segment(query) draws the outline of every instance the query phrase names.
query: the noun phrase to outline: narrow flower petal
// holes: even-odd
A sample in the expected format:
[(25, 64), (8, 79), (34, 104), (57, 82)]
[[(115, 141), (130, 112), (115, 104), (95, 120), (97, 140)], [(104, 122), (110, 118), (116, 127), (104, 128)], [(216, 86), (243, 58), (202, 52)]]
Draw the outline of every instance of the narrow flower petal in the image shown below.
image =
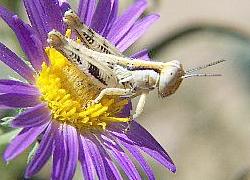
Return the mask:
[(33, 81), (34, 83), (34, 79), (33, 75), (34, 73), (30, 67), (26, 64), (25, 64), (23, 60), (21, 59), (13, 52), (4, 45), (1, 42), (0, 45), (0, 61), (1, 61), (7, 65), (16, 72), (23, 77), (23, 78), (32, 83)]
[(69, 3), (65, 0), (66, 1), (61, 1), (59, 0), (59, 3), (62, 13), (63, 14), (70, 9), (71, 9), (71, 7)]
[(45, 13), (41, 4), (40, 0), (23, 0), (24, 4), (25, 7), (29, 18), (32, 26), (38, 33), (43, 44), (45, 45), (46, 43), (48, 29), (46, 20)]
[(58, 0), (60, 6), (64, 3), (68, 3), (68, 1), (66, 0)]
[[(142, 150), (152, 157), (163, 165), (167, 168), (174, 173), (176, 172), (176, 168), (174, 164), (170, 158), (167, 154), (165, 150), (163, 149), (160, 150), (162, 151), (158, 150), (160, 149), (154, 150), (151, 148), (146, 147), (142, 147)], [(165, 151), (165, 154), (162, 153), (164, 153)]]
[(117, 42), (116, 47), (122, 52), (124, 51), (136, 41), (142, 36), (152, 23), (154, 23), (159, 17), (159, 15), (157, 14), (152, 14), (145, 17), (134, 24), (133, 26), (122, 39)]
[(114, 158), (118, 163), (124, 171), (128, 177), (128, 178), (133, 180), (137, 180), (141, 179), (141, 178), (133, 163), (121, 147), (112, 139), (110, 137), (102, 136), (104, 144), (107, 150), (112, 154)]
[(7, 147), (3, 155), (4, 160), (7, 162), (13, 159), (21, 153), (30, 145), (35, 141), (38, 135), (42, 133), (47, 126), (49, 124), (45, 124), (43, 125), (38, 127), (30, 128), (24, 128), (10, 143)]
[(0, 79), (0, 84), (3, 85), (9, 85), (10, 86), (14, 85), (28, 87), (34, 88), (32, 87), (36, 88), (34, 87), (36, 86), (30, 85), (27, 83), (21, 82), (23, 81), (16, 80), (4, 79)]
[(85, 148), (86, 149), (84, 150), (89, 152), (91, 157), (92, 157), (92, 161), (96, 170), (97, 174), (99, 179), (107, 180), (108, 179), (106, 175), (104, 164), (102, 157), (96, 144), (95, 144), (90, 136), (87, 136), (87, 138), (82, 138), (82, 143)]
[(54, 148), (52, 154), (53, 152), (53, 168), (51, 176), (52, 179), (59, 179), (60, 177), (61, 169), (63, 168), (62, 165), (62, 164), (65, 160), (65, 156), (66, 151), (65, 148), (65, 144), (63, 136), (63, 125), (57, 124), (55, 122), (54, 127), (55, 131), (54, 132)]
[(34, 86), (20, 82), (11, 80), (0, 80), (0, 94), (13, 93), (19, 92), (17, 93), (22, 94), (27, 94), (37, 96), (41, 95), (40, 94), (40, 93), (35, 86)]
[(55, 142), (56, 142), (55, 149), (53, 153), (53, 166), (52, 179), (72, 179), (74, 175), (78, 158), (78, 146), (77, 133), (75, 128), (71, 126), (64, 124), (65, 125), (60, 125), (60, 127), (57, 133), (56, 139)]
[(5, 106), (4, 105), (0, 105), (0, 109), (2, 110), (6, 110), (15, 109), (17, 108)]
[(131, 113), (132, 107), (132, 103), (130, 100), (129, 103), (126, 105), (125, 106), (121, 112), (119, 113), (119, 117), (129, 117)]
[(6, 9), (0, 6), (0, 15), (3, 19), (11, 28), (15, 33), (23, 50), (27, 56), (32, 65), (36, 70), (40, 70), (43, 61), (46, 60), (43, 49), (42, 43), (41, 43), (33, 29), (29, 25), (25, 23), (16, 15), (15, 15)]
[(131, 144), (124, 141), (120, 141), (123, 146), (131, 153), (138, 162), (144, 171), (146, 173), (149, 180), (154, 180), (155, 178), (154, 174), (151, 168), (146, 161), (137, 148), (133, 145), (131, 145)]
[(90, 153), (87, 149), (85, 142), (85, 138), (81, 135), (79, 135), (79, 160), (81, 164), (82, 168), (82, 172), (83, 172), (84, 179), (93, 180), (95, 179), (95, 170)]
[(46, 104), (40, 104), (36, 106), (28, 109), (24, 112), (19, 115), (11, 122), (13, 128), (14, 127), (32, 127), (41, 125), (49, 121), (51, 118), (50, 112)]
[(146, 49), (143, 50), (138, 52), (131, 56), (130, 57), (134, 59), (147, 60), (145, 61), (150, 60), (149, 51)]
[(28, 165), (25, 172), (25, 177), (28, 178), (36, 174), (46, 163), (50, 157), (52, 153), (53, 143), (53, 133), (52, 124), (49, 124), (43, 136), (40, 144), (39, 147), (34, 155), (32, 159)]
[(68, 154), (68, 160), (66, 161), (65, 172), (62, 177), (66, 179), (73, 179), (73, 177), (75, 173), (76, 168), (78, 159), (79, 148), (78, 137), (77, 132), (75, 128), (69, 125), (66, 125), (66, 133), (64, 133), (65, 139), (66, 139), (66, 143)]
[(130, 126), (130, 130), (126, 133), (126, 135), (121, 131), (121, 127), (118, 128), (114, 127), (111, 128), (111, 133), (121, 140), (129, 143), (132, 141), (134, 145), (136, 145), (141, 149), (148, 154), (167, 168), (172, 172), (176, 172), (176, 168), (173, 162), (167, 153), (158, 142), (154, 139), (152, 135), (148, 132), (140, 125), (137, 122), (133, 121)]
[(123, 15), (118, 18), (117, 19), (114, 23), (107, 37), (108, 40), (114, 44), (116, 44), (128, 31), (133, 25), (147, 7), (147, 1), (143, 0), (138, 0), (126, 11), (125, 11)]
[(56, 29), (62, 33), (64, 33), (64, 28), (62, 19), (63, 15), (60, 8), (58, 0), (24, 0), (24, 4), (28, 14), (30, 20), (32, 25), (36, 30), (39, 34), (41, 39), (44, 46), (45, 47), (47, 43), (47, 33), (51, 31), (52, 29)]
[(93, 30), (101, 35), (102, 35), (103, 32), (108, 22), (110, 13), (111, 13), (112, 7), (112, 0), (100, 0), (97, 5), (95, 12), (92, 19), (91, 26), (91, 27)]
[(107, 24), (103, 32), (103, 37), (106, 37), (108, 34), (110, 30), (113, 25), (113, 24), (117, 18), (119, 6), (119, 0), (113, 0), (112, 7), (112, 9), (110, 13), (109, 18), (107, 22)]
[(103, 160), (104, 166), (106, 170), (106, 176), (110, 179), (122, 180), (123, 179), (119, 171), (113, 161), (108, 154), (101, 143), (100, 144), (101, 140), (99, 139), (95, 139), (97, 138), (93, 137), (92, 140), (97, 146), (99, 150), (99, 151), (101, 154), (101, 156)]
[(61, 10), (59, 4), (58, 0), (40, 0), (45, 12), (48, 24), (49, 24), (49, 31), (56, 29), (56, 30), (61, 32), (62, 33), (66, 32), (65, 31), (63, 23), (63, 15)]
[(94, 14), (96, 4), (96, 0), (80, 0), (79, 6), (78, 13), (79, 16), (81, 21), (83, 22), (88, 26), (90, 26), (92, 18)]
[(27, 94), (13, 93), (9, 93), (7, 94), (0, 94), (0, 105), (8, 107), (23, 108), (36, 106), (36, 105), (40, 104), (40, 101), (38, 96), (34, 95)]

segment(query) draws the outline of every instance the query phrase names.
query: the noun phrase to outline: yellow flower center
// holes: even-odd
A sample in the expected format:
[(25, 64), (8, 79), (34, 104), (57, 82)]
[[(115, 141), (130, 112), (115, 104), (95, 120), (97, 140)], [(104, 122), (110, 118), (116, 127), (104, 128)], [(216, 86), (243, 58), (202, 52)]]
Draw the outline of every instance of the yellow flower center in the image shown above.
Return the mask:
[(36, 79), (36, 85), (39, 89), (42, 95), (40, 100), (47, 103), (52, 113), (52, 119), (64, 123), (70, 124), (80, 130), (84, 130), (86, 128), (96, 128), (105, 130), (106, 126), (110, 123), (119, 122), (127, 122), (129, 118), (121, 118), (117, 117), (120, 112), (128, 102), (127, 100), (112, 96), (105, 96), (98, 105), (91, 102), (98, 96), (101, 91), (101, 89), (92, 83), (89, 78), (74, 65), (69, 62), (64, 56), (53, 48), (47, 48), (46, 51), (50, 61), (50, 65), (43, 64), (42, 69)]

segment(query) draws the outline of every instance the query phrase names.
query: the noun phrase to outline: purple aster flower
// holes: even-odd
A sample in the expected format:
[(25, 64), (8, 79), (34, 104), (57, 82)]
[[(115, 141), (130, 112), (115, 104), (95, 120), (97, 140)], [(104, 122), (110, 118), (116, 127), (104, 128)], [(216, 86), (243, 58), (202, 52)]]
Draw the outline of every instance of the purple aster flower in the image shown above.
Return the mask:
[[(78, 69), (72, 66), (65, 57), (52, 48), (48, 47), (47, 36), (50, 31), (55, 29), (65, 35), (67, 28), (63, 21), (63, 14), (71, 7), (66, 1), (50, 0), (23, 0), (30, 20), (31, 25), (25, 23), (16, 15), (0, 6), (0, 15), (15, 33), (26, 56), (29, 63), (24, 61), (0, 42), (0, 60), (11, 68), (26, 80), (25, 82), (10, 80), (0, 80), (0, 108), (5, 109), (21, 108), (26, 110), (16, 117), (11, 123), (14, 128), (23, 128), (18, 135), (12, 140), (3, 154), (3, 158), (7, 162), (15, 158), (34, 142), (39, 142), (39, 146), (27, 167), (25, 174), (27, 178), (36, 174), (46, 163), (51, 156), (53, 167), (51, 175), (52, 179), (73, 179), (78, 159), (81, 163), (83, 175), (86, 179), (95, 179), (95, 174), (101, 179), (123, 179), (117, 167), (119, 165), (129, 179), (142, 179), (130, 157), (124, 150), (127, 149), (145, 172), (149, 179), (155, 179), (152, 170), (141, 154), (142, 150), (162, 164), (172, 172), (176, 171), (175, 166), (166, 152), (154, 138), (141, 126), (137, 122), (132, 121), (130, 130), (124, 133), (130, 112), (131, 103), (121, 98), (104, 98), (101, 103), (92, 105), (86, 108), (82, 108), (99, 93), (98, 88), (91, 84), (87, 76), (80, 73)], [(121, 16), (117, 16), (119, 0), (80, 0), (78, 14), (81, 20), (95, 31), (107, 39), (122, 52), (132, 45), (159, 16), (156, 13), (140, 18), (147, 5), (146, 0), (138, 0), (125, 11)], [(149, 59), (147, 50), (143, 50), (130, 57), (144, 59)], [(76, 83), (82, 82), (85, 88), (79, 89)]]

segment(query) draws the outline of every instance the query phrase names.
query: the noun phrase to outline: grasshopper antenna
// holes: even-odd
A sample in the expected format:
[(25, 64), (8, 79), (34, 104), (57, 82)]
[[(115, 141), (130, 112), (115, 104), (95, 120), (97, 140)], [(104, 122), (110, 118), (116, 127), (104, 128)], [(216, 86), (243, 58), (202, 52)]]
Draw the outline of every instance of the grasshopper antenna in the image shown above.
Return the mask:
[(185, 74), (181, 77), (184, 79), (194, 77), (209, 77), (222, 76), (221, 74), (217, 74), (203, 73), (193, 73), (191, 72), (195, 72), (200, 70), (205, 69), (212, 66), (219, 64), (226, 61), (227, 60), (222, 59), (222, 60), (215, 61), (208, 64), (193, 68), (189, 69), (186, 72), (185, 70)]
[(207, 68), (218, 64), (227, 61), (223, 59), (221, 60), (215, 61), (208, 64), (193, 68), (187, 70), (186, 73), (188, 74), (192, 72), (194, 72)]
[(194, 77), (209, 77), (218, 76), (222, 76), (222, 74), (209, 74), (203, 73), (205, 74), (187, 74), (181, 77), (184, 79)]

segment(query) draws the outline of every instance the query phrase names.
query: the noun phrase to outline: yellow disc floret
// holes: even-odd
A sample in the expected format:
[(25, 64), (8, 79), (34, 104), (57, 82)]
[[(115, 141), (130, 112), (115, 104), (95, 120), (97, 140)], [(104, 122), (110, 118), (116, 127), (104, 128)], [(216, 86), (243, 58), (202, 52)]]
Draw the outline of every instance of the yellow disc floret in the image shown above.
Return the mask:
[(86, 128), (101, 128), (104, 130), (109, 123), (120, 122), (127, 122), (129, 118), (121, 118), (117, 117), (119, 113), (128, 102), (127, 100), (116, 97), (112, 97), (108, 96), (103, 98), (100, 103), (96, 104), (92, 103), (101, 91), (101, 89), (92, 83), (88, 77), (75, 66), (68, 61), (64, 56), (53, 48), (47, 48), (46, 51), (50, 61), (50, 65), (43, 64), (42, 69), (36, 79), (36, 85), (42, 93), (41, 101), (47, 103), (52, 115), (52, 119), (64, 123), (70, 124), (78, 129), (83, 130)]

